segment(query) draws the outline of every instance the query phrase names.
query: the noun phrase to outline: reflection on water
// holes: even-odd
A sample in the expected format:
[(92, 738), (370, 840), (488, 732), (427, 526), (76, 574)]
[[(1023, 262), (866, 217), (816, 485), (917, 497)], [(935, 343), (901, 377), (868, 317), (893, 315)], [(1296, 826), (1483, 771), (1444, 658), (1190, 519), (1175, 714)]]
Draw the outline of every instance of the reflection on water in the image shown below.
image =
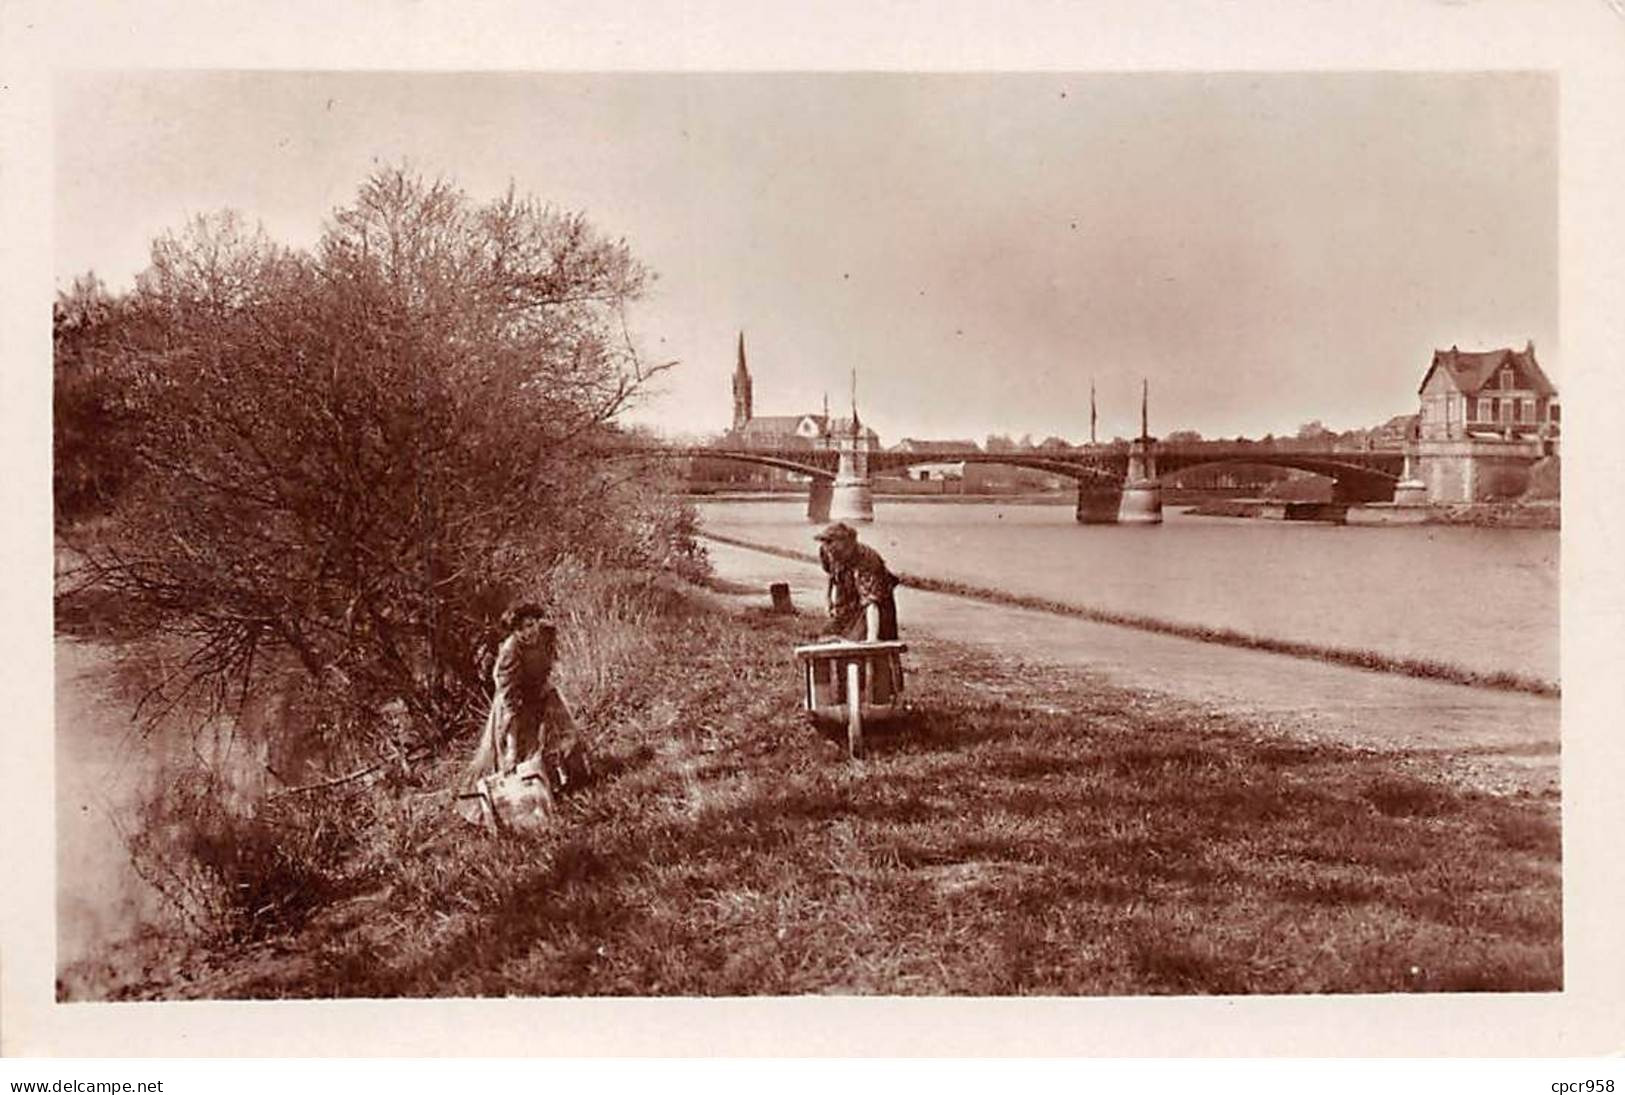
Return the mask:
[[(878, 503), (876, 523), (861, 531), (895, 569), (1103, 609), (1300, 641), (1375, 650), (1390, 655), (1438, 660), (1480, 671), (1508, 670), (1557, 682), (1558, 676), (1559, 535), (1556, 531), (1443, 527), (1351, 527), (1294, 522), (1192, 517), (1168, 510), (1163, 527), (1078, 525), (1069, 506), (1045, 505)], [(701, 502), (698, 507), (708, 529), (760, 542), (812, 551), (804, 500), (789, 502)]]
[(59, 638), (56, 642), (55, 720), (58, 968), (94, 955), (99, 947), (132, 933), (158, 915), (157, 894), (135, 874), (122, 834), (135, 825), (138, 789), (154, 766), (131, 720), (129, 705), (108, 684), (113, 658), (106, 648)]

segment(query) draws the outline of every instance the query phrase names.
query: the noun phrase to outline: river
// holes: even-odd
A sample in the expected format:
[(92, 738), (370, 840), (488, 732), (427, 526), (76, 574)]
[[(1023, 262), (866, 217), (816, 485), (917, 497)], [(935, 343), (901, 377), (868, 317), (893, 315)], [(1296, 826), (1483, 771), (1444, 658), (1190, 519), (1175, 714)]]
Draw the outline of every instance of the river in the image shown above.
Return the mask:
[[(1559, 535), (1558, 531), (1437, 526), (1374, 527), (1191, 516), (1167, 509), (1162, 526), (1079, 525), (1070, 506), (988, 503), (936, 504), (879, 501), (874, 525), (861, 527), (861, 538), (881, 551), (894, 569), (1093, 608), (1270, 637), (1440, 661), (1478, 672), (1506, 671), (1559, 681)], [(803, 498), (792, 501), (704, 501), (697, 504), (707, 531), (806, 552), (814, 549)]]

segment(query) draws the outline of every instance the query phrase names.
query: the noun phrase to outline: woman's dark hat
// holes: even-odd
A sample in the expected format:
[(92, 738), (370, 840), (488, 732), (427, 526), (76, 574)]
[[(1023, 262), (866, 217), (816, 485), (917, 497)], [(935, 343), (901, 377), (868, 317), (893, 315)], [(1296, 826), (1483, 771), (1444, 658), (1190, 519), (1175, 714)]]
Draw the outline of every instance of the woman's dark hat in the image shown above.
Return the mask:
[(857, 536), (856, 530), (843, 522), (837, 522), (830, 525), (815, 535), (816, 540), (827, 542), (839, 540), (855, 540)]
[(547, 613), (541, 606), (531, 602), (523, 602), (514, 605), (504, 612), (499, 622), (503, 628), (510, 630), (532, 620), (547, 622)]

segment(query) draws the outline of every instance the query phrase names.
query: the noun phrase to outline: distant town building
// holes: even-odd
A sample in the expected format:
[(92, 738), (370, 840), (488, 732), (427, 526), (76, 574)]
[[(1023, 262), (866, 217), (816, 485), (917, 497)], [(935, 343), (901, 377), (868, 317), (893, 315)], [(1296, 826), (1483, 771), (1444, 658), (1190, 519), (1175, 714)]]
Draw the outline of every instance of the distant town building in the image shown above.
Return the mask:
[[(748, 367), (744, 338), (740, 331), (737, 345), (736, 366), (732, 380), (732, 424), (721, 440), (721, 446), (760, 450), (828, 449), (836, 446), (836, 439), (853, 436), (853, 425), (851, 417), (833, 417), (829, 414), (827, 397), (822, 411), (788, 415), (756, 415), (754, 411), (753, 380)], [(752, 479), (765, 482), (778, 482), (799, 480), (805, 478), (779, 469), (752, 467), (748, 473)], [(859, 421), (857, 435), (867, 440), (871, 449), (880, 448), (878, 433)]]
[[(979, 451), (979, 446), (972, 440), (950, 440), (942, 441), (905, 438), (893, 447), (892, 451), (910, 454), (929, 455), (939, 453), (946, 453)], [(904, 473), (919, 480), (941, 479), (963, 479), (966, 464), (961, 460), (939, 463), (914, 464)]]
[(1484, 352), (1464, 352), (1453, 346), (1448, 351), (1436, 351), (1419, 388), (1420, 401), (1419, 433), (1422, 440), (1457, 440), (1486, 435), (1509, 437), (1557, 434), (1560, 428), (1560, 410), (1557, 390), (1537, 364), (1532, 341), (1521, 351), (1502, 349)]
[(737, 425), (730, 431), (725, 443), (748, 448), (772, 449), (777, 448), (812, 448), (829, 435), (830, 421), (824, 414), (778, 415), (752, 417)]
[(1416, 434), (1420, 417), (1417, 413), (1394, 416), (1379, 426), (1370, 431), (1370, 437), (1373, 444), (1379, 447), (1397, 447), (1412, 439)]

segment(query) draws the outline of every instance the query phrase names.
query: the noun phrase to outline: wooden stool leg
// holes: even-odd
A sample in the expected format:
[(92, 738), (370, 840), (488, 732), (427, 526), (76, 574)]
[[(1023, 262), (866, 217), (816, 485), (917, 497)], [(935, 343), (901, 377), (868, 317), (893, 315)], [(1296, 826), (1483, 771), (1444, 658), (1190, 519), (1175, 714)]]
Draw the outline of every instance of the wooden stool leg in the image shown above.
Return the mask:
[(860, 663), (856, 660), (847, 662), (847, 688), (849, 756), (854, 759), (862, 757), (862, 733)]

